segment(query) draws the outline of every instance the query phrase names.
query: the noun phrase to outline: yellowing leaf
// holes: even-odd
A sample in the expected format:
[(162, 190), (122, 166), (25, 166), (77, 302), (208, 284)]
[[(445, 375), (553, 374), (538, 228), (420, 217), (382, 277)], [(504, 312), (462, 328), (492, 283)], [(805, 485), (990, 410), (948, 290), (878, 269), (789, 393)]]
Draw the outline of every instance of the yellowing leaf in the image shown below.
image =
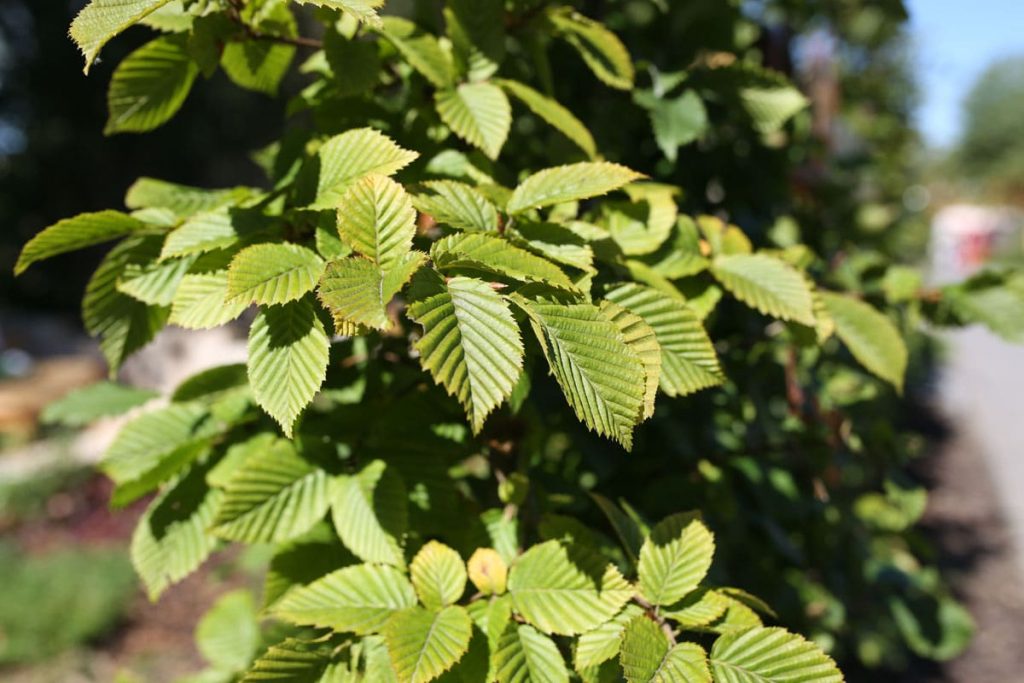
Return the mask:
[(491, 548), (478, 548), (473, 554), (467, 564), (469, 579), (480, 592), (486, 595), (499, 595), (505, 592), (507, 585), (507, 565), (499, 553)]
[(413, 585), (423, 605), (432, 609), (438, 609), (456, 603), (464, 594), (467, 577), (466, 566), (456, 551), (436, 541), (430, 541), (419, 550), (410, 565), (410, 573)]

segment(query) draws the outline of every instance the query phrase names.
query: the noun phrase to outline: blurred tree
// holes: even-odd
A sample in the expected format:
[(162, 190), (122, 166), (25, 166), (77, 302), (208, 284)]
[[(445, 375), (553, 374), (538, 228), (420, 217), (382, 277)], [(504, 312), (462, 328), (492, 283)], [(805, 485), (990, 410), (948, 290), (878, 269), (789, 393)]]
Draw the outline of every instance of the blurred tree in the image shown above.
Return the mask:
[(1024, 109), (1024, 56), (997, 61), (981, 75), (968, 94), (964, 107), (964, 125), (961, 139), (954, 158), (955, 166), (953, 170), (961, 173), (970, 180), (984, 185), (983, 193), (1005, 200), (1024, 202), (1024, 117), (1021, 113)]

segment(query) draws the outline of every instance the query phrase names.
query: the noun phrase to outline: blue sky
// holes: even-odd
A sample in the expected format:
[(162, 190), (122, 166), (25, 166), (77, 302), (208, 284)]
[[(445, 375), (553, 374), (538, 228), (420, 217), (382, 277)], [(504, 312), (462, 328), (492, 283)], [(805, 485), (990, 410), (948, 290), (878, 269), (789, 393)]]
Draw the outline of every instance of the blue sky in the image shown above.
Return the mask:
[(911, 16), (911, 28), (920, 69), (922, 104), (918, 116), (918, 123), (927, 141), (934, 146), (947, 146), (955, 142), (959, 130), (962, 101), (977, 76), (995, 59), (1013, 55), (1024, 55), (1024, 0), (907, 0)]

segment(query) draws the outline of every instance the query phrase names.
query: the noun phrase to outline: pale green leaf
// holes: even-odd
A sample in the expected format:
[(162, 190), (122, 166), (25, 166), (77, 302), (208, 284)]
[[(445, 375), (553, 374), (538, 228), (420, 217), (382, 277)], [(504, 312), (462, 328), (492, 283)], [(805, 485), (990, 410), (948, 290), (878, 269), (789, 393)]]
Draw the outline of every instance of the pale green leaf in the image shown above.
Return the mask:
[(437, 110), (441, 118), (455, 134), (472, 145), (481, 149), (493, 160), (498, 157), (511, 129), (512, 119), (511, 105), (502, 89), (490, 83), (467, 83), (450, 90), (439, 90), (436, 95)]
[(81, 427), (100, 418), (121, 415), (148, 402), (159, 395), (155, 392), (106, 381), (102, 381), (70, 392), (58, 400), (47, 405), (39, 417), (42, 424), (58, 424), (74, 427)]
[(115, 285), (117, 290), (139, 301), (155, 306), (167, 307), (172, 304), (179, 286), (186, 273), (196, 260), (193, 256), (182, 259), (159, 261), (155, 260), (148, 263), (128, 263)]
[(687, 90), (677, 97), (657, 98), (649, 93), (638, 93), (634, 96), (636, 101), (649, 110), (652, 128), (657, 143), (666, 159), (673, 162), (677, 161), (679, 148), (692, 142), (702, 136), (708, 128), (708, 115), (703, 102), (698, 94), (692, 90)]
[(186, 218), (205, 211), (210, 211), (224, 206), (237, 204), (254, 194), (253, 188), (243, 187), (212, 190), (182, 185), (152, 178), (142, 177), (135, 181), (126, 193), (125, 204), (129, 209), (145, 209), (158, 208), (171, 210), (178, 218)]
[(72, 218), (64, 219), (40, 232), (25, 245), (17, 261), (14, 271), (18, 276), (34, 263), (65, 253), (78, 250), (128, 235), (145, 227), (143, 222), (121, 212), (109, 210), (93, 213), (81, 214)]
[(146, 413), (125, 424), (103, 456), (101, 468), (119, 488), (130, 487), (135, 495), (115, 494), (115, 503), (123, 504), (157, 486), (162, 480), (170, 477), (178, 469), (182, 469), (200, 453), (194, 449), (179, 450), (212, 434), (207, 408), (198, 403), (177, 403)]
[(361, 128), (347, 131), (331, 138), (322, 145), (317, 154), (318, 173), (314, 197), (310, 197), (311, 209), (335, 209), (345, 192), (352, 184), (370, 174), (377, 174), (389, 176), (408, 165), (418, 157), (418, 153), (401, 148), (389, 138), (378, 131), (368, 128)]
[(282, 642), (271, 646), (255, 661), (251, 670), (241, 679), (242, 683), (254, 683), (268, 681), (275, 683), (345, 683), (344, 678), (340, 681), (332, 675), (332, 653), (336, 646), (327, 641), (308, 641), (290, 638)]
[(117, 281), (129, 266), (150, 263), (156, 257), (159, 246), (159, 239), (139, 237), (126, 240), (117, 245), (108, 253), (88, 283), (82, 305), (83, 319), (87, 331), (100, 339), (100, 346), (113, 374), (130, 355), (150, 342), (166, 322), (169, 312), (167, 307), (147, 305), (122, 293), (117, 289)]
[(487, 232), (497, 231), (499, 218), (494, 205), (475, 189), (468, 185), (456, 181), (442, 180), (423, 183), (418, 191), (413, 197), (413, 202), (417, 210), (430, 216), (436, 221), (460, 230)]
[(725, 634), (717, 639), (709, 656), (715, 683), (842, 683), (843, 677), (833, 661), (815, 644), (779, 628), (764, 628), (757, 627)]
[(620, 659), (626, 681), (631, 683), (712, 683), (705, 650), (695, 643), (681, 643), (672, 645), (660, 627), (647, 616), (638, 616), (627, 624), (623, 637)]
[(663, 608), (660, 613), (665, 617), (673, 620), (685, 629), (691, 629), (704, 627), (721, 618), (730, 606), (730, 600), (717, 590), (699, 589), (687, 595), (682, 601)]
[(583, 162), (543, 170), (530, 176), (518, 185), (508, 203), (507, 210), (513, 215), (534, 208), (539, 208), (604, 195), (643, 177), (642, 175), (623, 166), (607, 162)]
[(594, 266), (594, 252), (587, 241), (565, 226), (552, 223), (537, 223), (519, 219), (514, 225), (506, 228), (505, 237), (535, 253), (539, 254), (552, 261), (578, 269), (589, 274), (596, 273)]
[(249, 543), (279, 542), (295, 538), (309, 531), (326, 513), (330, 505), (329, 480), (325, 472), (299, 456), (290, 442), (280, 439), (272, 446), (247, 458), (227, 483), (222, 504), (213, 523), (213, 532), (226, 539)]
[(506, 80), (500, 80), (496, 82), (510, 94), (528, 107), (531, 111), (560, 132), (573, 142), (591, 158), (597, 156), (596, 144), (591, 134), (584, 124), (570, 111), (555, 100), (518, 81)]
[(342, 568), (304, 587), (298, 587), (287, 593), (272, 610), (274, 615), (290, 623), (327, 628), (337, 631), (365, 634), (378, 632), (392, 614), (416, 605), (416, 596), (410, 581), (395, 568), (385, 565), (379, 566), (364, 564)]
[(616, 326), (626, 343), (640, 359), (644, 367), (645, 383), (643, 419), (649, 419), (654, 413), (656, 396), (660, 381), (662, 361), (662, 352), (654, 329), (639, 316), (610, 301), (603, 301), (600, 306), (601, 313)]
[(419, 29), (412, 21), (396, 16), (387, 16), (382, 19), (383, 24), (382, 35), (392, 43), (409, 65), (436, 87), (442, 89), (451, 87), (455, 80), (455, 69), (451, 57), (442, 47), (436, 37)]
[(717, 256), (712, 263), (712, 272), (720, 283), (739, 300), (768, 315), (813, 326), (814, 320), (812, 293), (801, 273), (785, 262), (765, 254), (733, 254)]
[(456, 603), (464, 594), (467, 578), (466, 565), (456, 551), (436, 541), (430, 541), (422, 547), (410, 564), (410, 571), (412, 582), (422, 604), (430, 609), (436, 609)]
[(326, 523), (317, 523), (310, 532), (287, 543), (277, 545), (267, 568), (263, 586), (262, 604), (264, 610), (271, 608), (286, 594), (296, 587), (308, 585), (332, 572), (355, 563), (356, 559), (341, 543), (333, 526)]
[(184, 103), (198, 74), (198, 66), (192, 61), (185, 48), (186, 37), (182, 35), (168, 35), (159, 37), (132, 52), (119, 64), (112, 77), (107, 96), (109, 117), (103, 133), (145, 132), (157, 128), (172, 118)]
[(408, 526), (408, 503), (405, 485), (395, 469), (378, 460), (366, 465), (357, 475), (337, 477), (334, 483), (331, 503), (334, 526), (340, 538), (347, 548), (364, 561), (387, 564), (404, 567), (405, 563), (402, 547), (403, 536)]
[(400, 683), (426, 683), (435, 679), (459, 661), (467, 652), (472, 632), (472, 622), (465, 609), (459, 606), (450, 606), (438, 611), (415, 607), (393, 614), (385, 626), (383, 633), (394, 671)]
[(250, 304), (241, 299), (228, 300), (228, 270), (213, 271), (215, 272), (186, 274), (179, 285), (173, 299), (170, 319), (170, 323), (188, 329), (210, 329), (227, 323), (239, 317)]
[(796, 87), (788, 84), (775, 86), (753, 86), (742, 88), (739, 94), (742, 105), (750, 116), (757, 131), (766, 134), (778, 131), (790, 119), (798, 113), (808, 107), (809, 101)]
[(358, 257), (339, 260), (329, 263), (319, 285), (318, 296), (323, 305), (331, 311), (338, 329), (344, 329), (346, 325), (364, 326), (368, 328), (387, 329), (392, 325), (387, 313), (387, 306), (426, 260), (426, 255), (414, 251), (408, 253), (385, 272), (369, 259)]
[(611, 620), (581, 635), (577, 642), (574, 654), (574, 664), (577, 671), (582, 671), (598, 665), (617, 656), (620, 652), (623, 634), (627, 626), (634, 618), (643, 614), (643, 610), (638, 605), (630, 604)]
[(171, 0), (93, 0), (84, 7), (71, 24), (70, 35), (85, 57), (84, 73), (88, 74), (91, 66), (96, 59), (101, 49), (109, 40), (166, 4)]
[(451, 269), (489, 272), (526, 282), (538, 282), (569, 291), (576, 291), (576, 286), (560, 268), (546, 259), (515, 246), (497, 235), (481, 233), (464, 233), (450, 236), (437, 241), (431, 247), (431, 257), (436, 268), (443, 271)]
[(568, 547), (557, 541), (548, 541), (534, 546), (518, 558), (512, 566), (508, 580), (508, 587), (515, 609), (528, 622), (546, 633), (570, 635), (584, 633), (611, 619), (636, 592), (614, 566), (590, 551)]
[(890, 318), (866, 303), (848, 296), (822, 292), (821, 295), (828, 313), (834, 321), (836, 334), (852, 353), (855, 359), (871, 372), (894, 386), (898, 391), (902, 391), (908, 360), (907, 347), (898, 329)]
[(399, 184), (384, 175), (371, 174), (353, 185), (340, 200), (337, 214), (339, 235), (346, 244), (381, 267), (385, 271), (405, 258), (411, 249), (416, 230), (416, 215), (410, 198)]
[(497, 683), (568, 683), (570, 679), (563, 658), (556, 644), (548, 637), (529, 625), (509, 622), (497, 642), (492, 654)]
[(155, 498), (138, 523), (132, 537), (130, 550), (132, 562), (143, 582), (151, 600), (156, 600), (168, 586), (185, 578), (201, 565), (217, 546), (218, 540), (207, 532), (222, 498), (222, 491), (210, 489), (205, 480), (206, 470), (194, 467), (189, 473)]
[(251, 304), (274, 305), (295, 301), (314, 289), (325, 268), (324, 261), (314, 252), (304, 247), (289, 243), (264, 243), (247, 247), (236, 254), (228, 269), (228, 296), (230, 300)]
[(416, 344), (422, 365), (447, 392), (458, 399), (468, 413), (474, 432), (479, 432), (487, 416), (510, 395), (522, 370), (524, 351), (518, 327), (506, 302), (484, 282), (464, 277), (453, 277), (444, 287), (443, 291), (409, 305), (408, 315), (425, 328), (423, 336)]
[(307, 299), (262, 310), (250, 329), (248, 347), (249, 376), (255, 401), (272, 417), (280, 423), (285, 434), (290, 436), (295, 421), (304, 408), (311, 402), (325, 379), (329, 356), (330, 342), (312, 304)]
[(380, 26), (381, 21), (377, 11), (385, 4), (386, 0), (296, 0), (301, 4), (309, 4), (334, 9), (339, 9), (359, 21), (373, 27)]
[(628, 51), (619, 38), (600, 23), (567, 8), (559, 8), (547, 14), (560, 35), (575, 48), (595, 75), (603, 82), (612, 87), (623, 90), (632, 89), (635, 76), (634, 66)]
[(712, 534), (701, 521), (686, 512), (668, 517), (653, 527), (641, 549), (638, 565), (638, 587), (642, 596), (654, 605), (671, 605), (695, 590), (710, 568), (714, 552), (714, 540)]
[(618, 287), (606, 294), (607, 298), (640, 317), (654, 330), (662, 352), (662, 367), (660, 387), (669, 396), (686, 395), (721, 383), (722, 376), (717, 357), (711, 342), (696, 316), (684, 303), (657, 290), (639, 285), (627, 284)]
[(249, 666), (260, 645), (260, 636), (255, 605), (251, 593), (247, 590), (241, 589), (222, 595), (197, 624), (195, 635), (197, 648), (206, 660), (216, 668), (226, 671), (242, 671)]
[(531, 302), (519, 298), (519, 302), (528, 314), (533, 328), (555, 377), (578, 418), (591, 429), (620, 443), (628, 450), (632, 444), (632, 430), (641, 419), (644, 409), (645, 372), (643, 363), (635, 351), (627, 344), (617, 326), (606, 318), (595, 306), (588, 304), (561, 305)]
[(238, 243), (241, 236), (246, 231), (247, 223), (239, 214), (227, 206), (205, 211), (201, 211), (191, 216), (180, 226), (168, 234), (161, 253), (161, 259), (199, 254), (229, 247)]

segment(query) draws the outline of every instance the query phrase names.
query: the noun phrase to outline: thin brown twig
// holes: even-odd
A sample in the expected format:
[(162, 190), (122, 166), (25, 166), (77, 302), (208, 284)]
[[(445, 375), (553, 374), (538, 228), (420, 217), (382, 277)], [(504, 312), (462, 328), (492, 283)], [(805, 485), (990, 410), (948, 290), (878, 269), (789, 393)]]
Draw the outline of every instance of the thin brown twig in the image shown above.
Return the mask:
[(228, 0), (227, 17), (241, 28), (250, 39), (290, 45), (314, 49), (322, 49), (323, 42), (317, 39), (301, 36), (293, 36), (265, 33), (245, 22), (241, 15), (245, 5), (244, 0)]

